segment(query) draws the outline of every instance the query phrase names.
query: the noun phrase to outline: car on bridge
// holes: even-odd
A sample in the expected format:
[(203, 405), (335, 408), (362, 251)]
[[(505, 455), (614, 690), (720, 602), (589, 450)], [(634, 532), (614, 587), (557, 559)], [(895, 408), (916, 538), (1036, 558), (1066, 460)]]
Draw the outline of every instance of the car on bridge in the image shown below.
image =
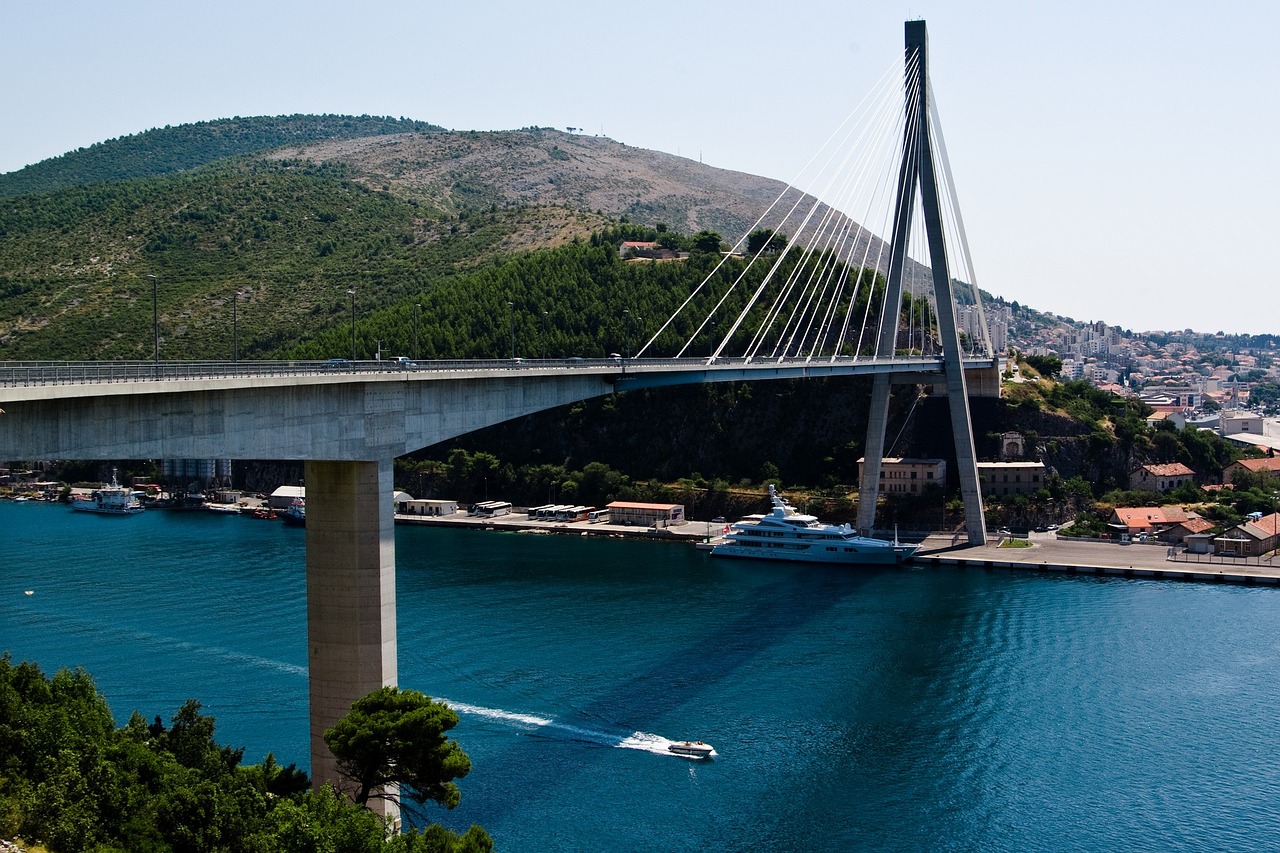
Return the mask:
[(418, 364), (407, 357), (403, 356), (395, 357), (390, 360), (390, 369), (397, 370), (414, 370), (418, 369)]
[(322, 363), (322, 368), (326, 370), (343, 370), (350, 369), (352, 365), (351, 360), (344, 358), (331, 358)]

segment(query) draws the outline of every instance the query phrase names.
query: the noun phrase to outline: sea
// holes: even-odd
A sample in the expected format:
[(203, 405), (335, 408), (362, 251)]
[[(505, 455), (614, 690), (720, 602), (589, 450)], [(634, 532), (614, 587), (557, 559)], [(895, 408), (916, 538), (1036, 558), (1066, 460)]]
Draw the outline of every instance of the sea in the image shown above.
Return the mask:
[[(400, 685), (445, 700), (460, 713), (454, 734), (473, 762), (458, 808), (427, 813), (453, 829), (484, 825), (502, 851), (1275, 851), (1280, 841), (1280, 589), (946, 567), (857, 569), (715, 559), (687, 545), (594, 537), (403, 527), (396, 529)], [(45, 670), (82, 667), (91, 673), (121, 724), (135, 711), (168, 720), (189, 697), (216, 718), (218, 741), (245, 749), (245, 760), (308, 764), (304, 532), (275, 522), (201, 512), (102, 517), (51, 504), (2, 502), (0, 506), (0, 648)], [(706, 762), (669, 754), (668, 742), (703, 739), (716, 750)]]

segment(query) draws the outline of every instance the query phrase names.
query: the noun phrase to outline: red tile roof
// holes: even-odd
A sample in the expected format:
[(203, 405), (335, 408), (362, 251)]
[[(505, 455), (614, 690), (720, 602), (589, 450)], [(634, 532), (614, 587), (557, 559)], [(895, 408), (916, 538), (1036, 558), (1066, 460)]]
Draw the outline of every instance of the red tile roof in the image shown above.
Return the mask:
[(1268, 472), (1269, 473), (1280, 472), (1280, 457), (1268, 457), (1257, 459), (1244, 459), (1238, 460), (1238, 464), (1250, 471), (1256, 473)]
[(1182, 463), (1163, 463), (1159, 464), (1149, 464), (1141, 467), (1154, 476), (1161, 477), (1194, 476), (1194, 471)]
[(1188, 520), (1187, 513), (1179, 506), (1166, 506), (1164, 507), (1134, 507), (1126, 508), (1118, 507), (1113, 511), (1117, 522), (1132, 530), (1146, 530), (1158, 525), (1182, 523)]

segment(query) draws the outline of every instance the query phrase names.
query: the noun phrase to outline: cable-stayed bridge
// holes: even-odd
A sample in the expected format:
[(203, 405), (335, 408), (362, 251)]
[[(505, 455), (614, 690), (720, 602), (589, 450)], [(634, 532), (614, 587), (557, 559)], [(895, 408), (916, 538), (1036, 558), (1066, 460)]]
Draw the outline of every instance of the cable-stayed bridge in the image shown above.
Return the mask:
[(392, 365), (384, 362), (164, 362), (156, 355), (152, 362), (0, 363), (0, 457), (8, 459), (223, 458), (304, 460), (308, 496), (307, 583), (313, 778), (319, 783), (336, 777), (322, 734), (367, 691), (397, 682), (391, 462), (395, 457), (495, 423), (614, 391), (720, 381), (752, 381), (862, 375), (873, 377), (858, 527), (873, 529), (892, 384), (927, 384), (947, 391), (969, 542), (984, 542), (983, 517), (968, 404), (970, 394), (999, 395), (999, 364), (982, 321), (973, 335), (959, 332), (957, 311), (983, 312), (928, 81), (925, 22), (907, 22), (905, 56), (790, 186), (636, 351), (604, 358), (519, 359), (504, 359)]

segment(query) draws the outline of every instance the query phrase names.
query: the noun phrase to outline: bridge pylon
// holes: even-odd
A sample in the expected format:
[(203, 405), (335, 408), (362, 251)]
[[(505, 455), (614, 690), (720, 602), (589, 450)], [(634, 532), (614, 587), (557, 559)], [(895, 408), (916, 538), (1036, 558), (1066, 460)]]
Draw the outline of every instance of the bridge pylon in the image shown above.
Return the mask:
[[(877, 357), (893, 358), (898, 336), (904, 272), (913, 213), (918, 192), (927, 239), (949, 402), (950, 416), (968, 540), (973, 545), (985, 544), (985, 523), (961, 344), (956, 324), (956, 310), (944, 234), (930, 123), (926, 22), (909, 20), (905, 25), (905, 55), (906, 91), (903, 154), (899, 169), (889, 267), (876, 351)], [(869, 531), (874, 528), (893, 374), (883, 373), (874, 377), (859, 498), (858, 528)]]

